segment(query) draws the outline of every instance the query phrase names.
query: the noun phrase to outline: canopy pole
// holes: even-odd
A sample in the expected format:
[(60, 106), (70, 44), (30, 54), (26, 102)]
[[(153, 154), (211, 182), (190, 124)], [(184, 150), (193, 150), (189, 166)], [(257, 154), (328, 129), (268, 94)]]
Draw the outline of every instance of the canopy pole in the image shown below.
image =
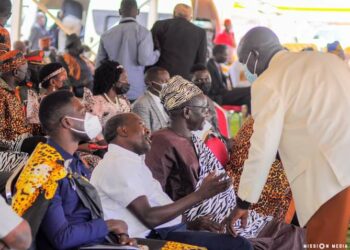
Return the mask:
[(147, 24), (148, 29), (151, 29), (153, 25), (158, 19), (158, 0), (150, 0), (149, 3), (149, 10)]
[(72, 34), (73, 32), (64, 26), (60, 19), (59, 19), (51, 13), (49, 11), (43, 3), (42, 3), (38, 0), (32, 0), (38, 7), (39, 9), (51, 18), (64, 33), (68, 35)]
[(21, 28), (22, 10), (22, 6), (23, 0), (15, 0), (17, 1), (13, 1), (12, 12), (13, 12), (11, 22), (11, 40), (12, 42), (17, 41), (21, 39)]

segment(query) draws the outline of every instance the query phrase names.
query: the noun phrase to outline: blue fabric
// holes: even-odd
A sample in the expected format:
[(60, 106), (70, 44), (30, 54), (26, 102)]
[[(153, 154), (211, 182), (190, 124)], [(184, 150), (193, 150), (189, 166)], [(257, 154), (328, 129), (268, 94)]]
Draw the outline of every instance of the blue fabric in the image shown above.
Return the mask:
[(127, 94), (128, 100), (136, 100), (139, 96), (143, 95), (146, 88), (144, 81), (144, 72), (145, 66), (153, 65), (157, 62), (160, 55), (159, 50), (154, 50), (154, 46), (151, 32), (141, 25), (133, 18), (129, 17), (130, 18), (123, 18), (120, 23), (107, 31), (101, 36), (99, 49), (96, 61), (96, 68), (100, 65), (102, 61), (106, 59), (116, 61), (123, 65), (128, 75), (128, 79), (130, 84), (130, 89)]
[[(65, 178), (59, 181), (59, 186), (55, 195), (51, 201), (40, 227), (36, 241), (38, 249), (73, 249), (79, 246), (87, 244), (100, 243), (104, 242), (104, 239), (108, 232), (107, 226), (103, 219), (98, 219), (92, 220), (90, 211), (84, 207), (77, 194), (73, 186), (68, 178)], [(62, 156), (66, 160), (72, 159), (70, 166), (73, 172), (76, 172), (88, 178), (90, 177), (90, 173), (85, 168), (78, 155), (71, 155), (65, 151), (57, 144), (53, 141), (49, 139), (48, 144), (56, 149)]]
[(187, 229), (185, 224), (180, 224), (175, 226), (171, 227), (157, 229), (153, 229), (148, 237), (152, 239), (159, 239), (163, 240), (174, 241), (198, 246), (205, 247), (209, 250), (231, 250), (235, 249), (240, 250), (253, 250), (252, 246), (247, 239), (239, 236), (235, 237), (228, 234), (221, 234), (213, 233), (205, 231), (191, 231)]

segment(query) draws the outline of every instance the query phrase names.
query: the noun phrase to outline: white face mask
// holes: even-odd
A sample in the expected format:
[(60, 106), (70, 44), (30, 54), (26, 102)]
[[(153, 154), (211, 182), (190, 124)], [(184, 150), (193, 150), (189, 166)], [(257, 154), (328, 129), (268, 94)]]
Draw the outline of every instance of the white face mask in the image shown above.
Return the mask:
[(69, 118), (78, 121), (84, 122), (84, 131), (82, 130), (78, 130), (73, 128), (69, 128), (73, 131), (79, 133), (86, 134), (91, 140), (95, 138), (102, 132), (102, 127), (98, 117), (87, 112), (86, 111), (85, 118), (83, 119), (72, 117), (67, 116), (67, 118)]

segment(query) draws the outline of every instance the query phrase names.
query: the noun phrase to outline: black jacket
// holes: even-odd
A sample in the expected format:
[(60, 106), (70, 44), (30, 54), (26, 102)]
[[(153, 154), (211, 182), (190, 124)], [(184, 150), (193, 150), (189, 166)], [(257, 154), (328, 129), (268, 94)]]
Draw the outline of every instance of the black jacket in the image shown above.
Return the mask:
[(222, 103), (222, 97), (227, 91), (227, 77), (219, 71), (214, 60), (215, 59), (209, 59), (208, 63), (207, 64), (208, 72), (209, 70), (212, 80), (212, 86), (210, 91), (208, 95), (210, 98), (216, 102), (221, 105)]
[(192, 66), (198, 63), (205, 64), (206, 59), (207, 47), (206, 33), (204, 29), (200, 28), (183, 18), (173, 18), (171, 19), (157, 21), (154, 25), (151, 31), (154, 39), (155, 46), (160, 49), (161, 55), (156, 65), (164, 68), (169, 71), (171, 76), (180, 75), (186, 79), (190, 79), (190, 71)]

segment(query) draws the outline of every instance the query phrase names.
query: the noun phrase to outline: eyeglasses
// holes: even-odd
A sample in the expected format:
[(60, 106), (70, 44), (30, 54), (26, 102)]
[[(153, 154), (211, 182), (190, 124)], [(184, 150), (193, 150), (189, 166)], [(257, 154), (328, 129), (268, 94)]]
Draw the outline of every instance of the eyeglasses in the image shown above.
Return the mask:
[(209, 111), (209, 105), (208, 104), (204, 106), (194, 105), (187, 105), (187, 107), (192, 108), (190, 107), (197, 108), (201, 109), (201, 112), (205, 113)]

